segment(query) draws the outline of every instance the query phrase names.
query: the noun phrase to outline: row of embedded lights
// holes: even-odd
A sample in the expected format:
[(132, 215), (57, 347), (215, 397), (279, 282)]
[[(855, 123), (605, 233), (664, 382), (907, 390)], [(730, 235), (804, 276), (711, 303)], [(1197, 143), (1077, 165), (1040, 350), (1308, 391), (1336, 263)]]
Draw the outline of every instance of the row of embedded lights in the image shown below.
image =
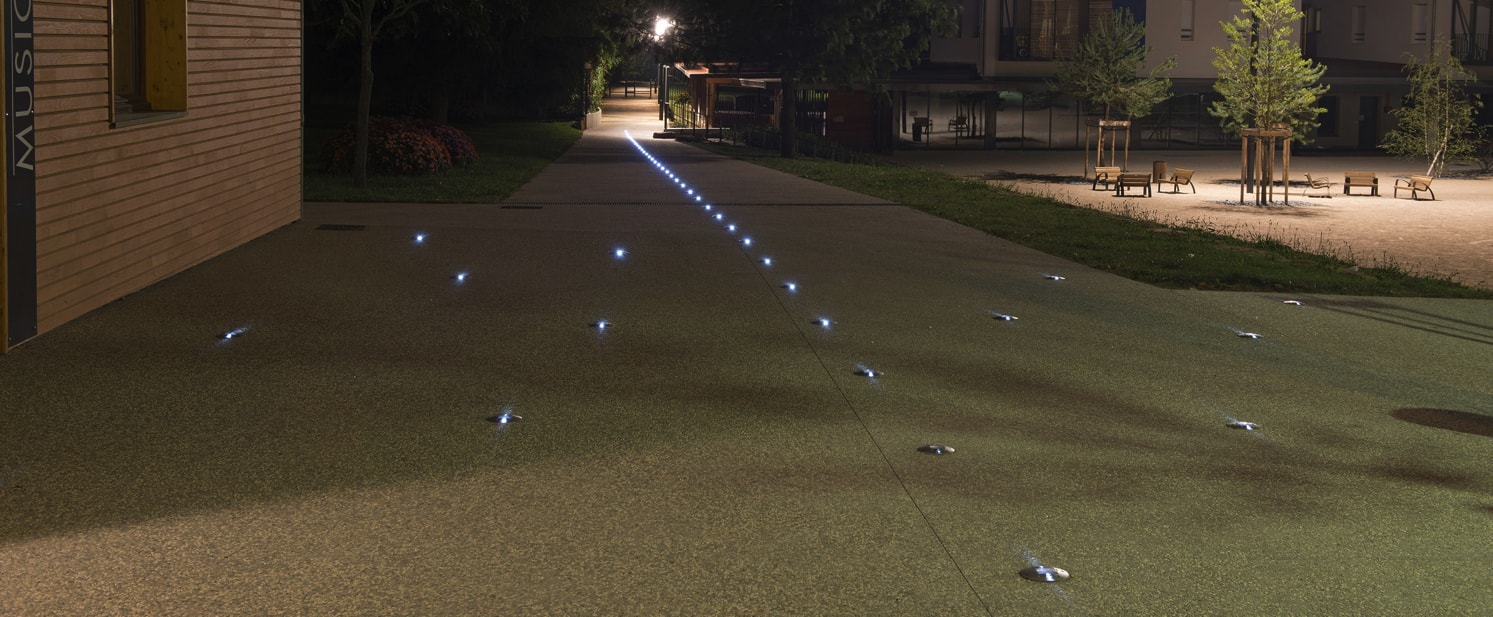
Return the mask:
[[(645, 159), (697, 204), (714, 220), (724, 224), (728, 232), (734, 234), (738, 231), (734, 223), (726, 221), (724, 213), (709, 203), (677, 174), (640, 144), (630, 133), (626, 132), (627, 138)], [(1040, 582), (1059, 582), (1069, 578), (1068, 573), (1060, 568), (1044, 565), (1029, 556), (1030, 566), (1019, 573), (1025, 579)], [(1260, 429), (1260, 425), (1225, 415), (1227, 427), (1252, 432)], [(940, 444), (930, 444), (917, 448), (921, 452), (938, 455), (953, 453), (955, 448)], [(854, 374), (869, 378), (874, 382), (883, 373), (860, 364)], [(992, 318), (1001, 321), (1012, 322), (1018, 320), (1018, 316), (996, 311), (988, 311)], [(1256, 333), (1230, 328), (1237, 337), (1258, 341), (1262, 336)], [(829, 330), (835, 323), (827, 317), (818, 317), (812, 323)], [(798, 292), (798, 284), (792, 281), (785, 281), (779, 286), (791, 294)], [(1067, 280), (1064, 276), (1053, 274), (1042, 274), (1045, 279), (1056, 282)], [(763, 256), (756, 261), (770, 268), (774, 264), (771, 256)], [(743, 236), (740, 241), (741, 247), (750, 248), (753, 243), (751, 236)], [(1302, 302), (1294, 300), (1284, 300), (1285, 304), (1301, 306)], [(618, 248), (616, 256), (620, 259), (625, 253)], [(602, 321), (592, 326), (605, 327), (607, 322)]]
[[(632, 144), (659, 172), (663, 174), (709, 215), (714, 221), (724, 224), (727, 231), (734, 235), (738, 230), (737, 225), (726, 220), (724, 212), (704, 200), (700, 194), (639, 143), (628, 131), (624, 133)], [(1067, 580), (1070, 576), (1064, 569), (1041, 564), (1029, 558), (1030, 565), (1017, 573), (1023, 578), (1031, 581), (1052, 583)], [(953, 447), (941, 444), (929, 444), (916, 448), (920, 452), (936, 455), (950, 454), (955, 451)], [(853, 374), (870, 379), (873, 384), (882, 373), (864, 365), (858, 365)], [(836, 322), (822, 316), (814, 319), (812, 323), (826, 330), (831, 329)], [(791, 294), (796, 294), (800, 288), (796, 282), (788, 280), (778, 286)], [(1012, 315), (991, 311), (992, 317), (1002, 321), (1014, 321), (1019, 319)], [(738, 243), (744, 248), (751, 248), (754, 242), (750, 236), (743, 235)], [(764, 255), (755, 261), (770, 268), (774, 262), (772, 257)], [(1064, 277), (1053, 275), (1045, 275), (1049, 280), (1062, 281)], [(606, 322), (599, 322), (593, 327), (605, 327)], [(623, 251), (618, 249), (616, 257), (623, 257)]]

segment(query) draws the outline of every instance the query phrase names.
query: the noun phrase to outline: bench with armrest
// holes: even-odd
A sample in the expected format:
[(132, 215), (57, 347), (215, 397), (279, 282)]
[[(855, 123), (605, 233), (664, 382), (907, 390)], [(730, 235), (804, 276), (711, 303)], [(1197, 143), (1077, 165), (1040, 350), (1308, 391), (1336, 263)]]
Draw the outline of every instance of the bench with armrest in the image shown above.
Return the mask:
[(1180, 168), (1175, 170), (1171, 177), (1167, 179), (1158, 178), (1156, 181), (1159, 190), (1161, 184), (1171, 184), (1174, 186), (1172, 193), (1180, 193), (1180, 186), (1184, 185), (1189, 186), (1195, 195), (1196, 189), (1191, 180), (1194, 170)]
[(1122, 168), (1117, 166), (1098, 166), (1094, 168), (1095, 173), (1094, 180), (1091, 186), (1091, 190), (1098, 190), (1101, 183), (1105, 186), (1103, 190), (1109, 190), (1110, 184), (1114, 182), (1122, 172)]
[(1333, 183), (1327, 177), (1317, 176), (1307, 173), (1306, 176), (1308, 185), (1306, 190), (1319, 190), (1324, 191), (1323, 194), (1317, 195), (1304, 194), (1309, 197), (1321, 197), (1332, 198), (1331, 189)]
[(1401, 190), (1410, 190), (1412, 200), (1418, 200), (1418, 192), (1425, 192), (1430, 193), (1431, 200), (1435, 200), (1435, 196), (1430, 187), (1433, 177), (1424, 175), (1413, 175), (1407, 179), (1405, 178), (1397, 179), (1395, 186), (1395, 196), (1396, 198)]
[(1351, 171), (1345, 173), (1345, 179), (1343, 193), (1346, 195), (1351, 195), (1350, 190), (1353, 188), (1369, 188), (1371, 196), (1378, 196), (1378, 184), (1375, 172)]
[(1115, 182), (1116, 197), (1126, 196), (1126, 192), (1128, 188), (1139, 188), (1143, 189), (1143, 196), (1147, 197), (1151, 197), (1151, 185), (1152, 179), (1150, 174), (1146, 173), (1120, 173)]
[(947, 128), (949, 132), (953, 132), (958, 136), (962, 136), (969, 128), (968, 118), (965, 116), (957, 116), (949, 119)]

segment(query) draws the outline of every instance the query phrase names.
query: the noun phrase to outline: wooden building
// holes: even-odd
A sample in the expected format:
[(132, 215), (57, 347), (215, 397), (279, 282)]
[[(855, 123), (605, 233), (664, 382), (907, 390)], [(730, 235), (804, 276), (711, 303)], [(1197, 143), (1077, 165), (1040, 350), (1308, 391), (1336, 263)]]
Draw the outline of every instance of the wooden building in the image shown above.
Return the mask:
[(5, 0), (5, 202), (0, 231), (0, 352), (112, 301), (200, 263), (299, 218), (301, 190), (301, 2), (294, 0)]

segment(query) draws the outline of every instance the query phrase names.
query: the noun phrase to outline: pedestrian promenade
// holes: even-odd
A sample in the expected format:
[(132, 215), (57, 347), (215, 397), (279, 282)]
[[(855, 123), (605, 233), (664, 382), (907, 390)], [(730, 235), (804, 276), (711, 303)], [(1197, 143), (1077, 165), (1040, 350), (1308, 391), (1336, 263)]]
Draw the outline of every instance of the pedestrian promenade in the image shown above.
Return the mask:
[[(0, 359), (0, 615), (1474, 615), (1491, 603), (1493, 479), (1484, 462), (1493, 431), (1493, 302), (1166, 291), (1110, 276), (899, 206), (751, 166), (652, 135), (654, 108), (609, 104), (602, 125), (503, 204), (306, 204), (305, 220), (79, 319)], [(1072, 578), (1048, 583), (1021, 577), (1035, 566), (1064, 569)]]

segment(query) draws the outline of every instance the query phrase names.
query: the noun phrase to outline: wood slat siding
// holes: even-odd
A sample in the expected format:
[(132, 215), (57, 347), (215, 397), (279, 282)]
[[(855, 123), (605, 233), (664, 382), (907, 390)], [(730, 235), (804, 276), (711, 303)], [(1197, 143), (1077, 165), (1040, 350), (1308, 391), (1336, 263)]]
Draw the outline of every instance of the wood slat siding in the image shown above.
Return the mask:
[(48, 330), (298, 219), (301, 199), (301, 3), (296, 0), (188, 0), (187, 116), (122, 128), (109, 127), (108, 0), (36, 0), (38, 258), (40, 331)]

